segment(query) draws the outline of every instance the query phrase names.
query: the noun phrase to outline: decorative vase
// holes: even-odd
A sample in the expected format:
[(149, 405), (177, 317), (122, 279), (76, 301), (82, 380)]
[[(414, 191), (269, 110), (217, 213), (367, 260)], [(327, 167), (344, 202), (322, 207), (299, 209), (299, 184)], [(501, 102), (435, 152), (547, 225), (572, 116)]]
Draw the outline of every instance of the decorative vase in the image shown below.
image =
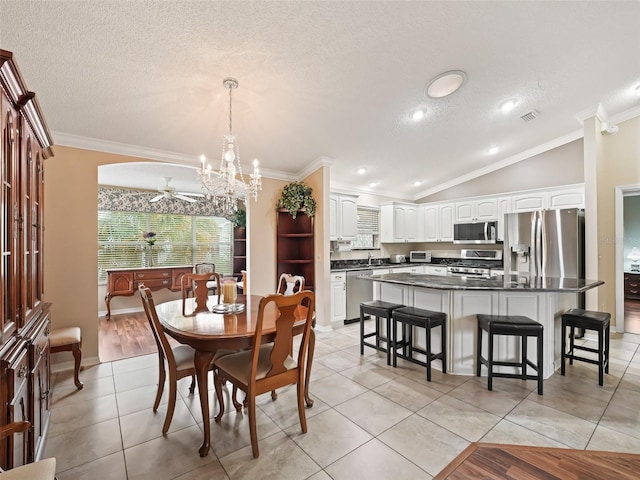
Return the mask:
[(154, 246), (149, 244), (144, 248), (143, 253), (143, 262), (144, 267), (153, 267), (154, 265), (154, 260), (153, 256), (154, 252)]

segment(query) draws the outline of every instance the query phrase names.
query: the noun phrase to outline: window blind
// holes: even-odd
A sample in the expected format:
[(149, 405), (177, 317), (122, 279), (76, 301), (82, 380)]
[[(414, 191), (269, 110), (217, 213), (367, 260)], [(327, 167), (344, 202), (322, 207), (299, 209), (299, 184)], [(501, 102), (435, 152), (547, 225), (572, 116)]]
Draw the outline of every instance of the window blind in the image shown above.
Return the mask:
[(374, 249), (379, 247), (378, 237), (379, 229), (379, 209), (371, 207), (357, 207), (357, 236), (356, 240), (352, 242), (352, 248), (357, 249)]
[(155, 232), (154, 258), (156, 266), (190, 265), (203, 262), (214, 263), (219, 274), (232, 274), (233, 244), (233, 231), (231, 222), (223, 218), (199, 216), (100, 210), (98, 214), (98, 282), (106, 281), (106, 270), (112, 268), (131, 268), (144, 267), (142, 252), (148, 247), (142, 236), (146, 232)]

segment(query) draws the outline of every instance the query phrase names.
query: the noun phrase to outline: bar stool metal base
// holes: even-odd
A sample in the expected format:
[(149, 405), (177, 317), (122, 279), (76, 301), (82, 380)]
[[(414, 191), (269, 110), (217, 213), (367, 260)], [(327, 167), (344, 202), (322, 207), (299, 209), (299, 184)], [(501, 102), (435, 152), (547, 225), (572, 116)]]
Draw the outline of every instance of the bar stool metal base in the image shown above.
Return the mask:
[[(398, 308), (404, 307), (404, 305), (377, 300), (373, 301), (360, 303), (360, 354), (364, 355), (364, 346), (368, 346), (377, 350), (386, 352), (387, 356), (387, 365), (391, 365), (391, 347), (390, 345), (392, 312)], [(365, 315), (370, 315), (374, 317), (375, 329), (373, 332), (365, 333), (364, 328)], [(386, 336), (380, 335), (380, 318), (386, 318)], [(365, 341), (371, 337), (375, 337), (375, 344)], [(381, 341), (385, 343), (385, 348), (380, 345)]]
[[(561, 375), (565, 376), (565, 359), (568, 358), (571, 365), (576, 360), (598, 365), (599, 381), (599, 385), (603, 387), (604, 379), (604, 373), (609, 373), (609, 353), (610, 321), (611, 315), (605, 312), (589, 311), (581, 309), (573, 308), (562, 314), (562, 336), (561, 347), (562, 351), (561, 368)], [(575, 344), (575, 328), (586, 330), (593, 330), (598, 332), (598, 348), (592, 348)], [(598, 354), (598, 359), (596, 360), (574, 354), (576, 350), (585, 351)], [(566, 348), (566, 329), (568, 326), (570, 330), (569, 351)]]
[[(393, 366), (396, 367), (398, 357), (406, 360), (426, 367), (426, 373), (427, 381), (431, 381), (431, 362), (438, 359), (442, 361), (442, 372), (446, 374), (446, 314), (428, 310), (411, 307), (404, 307), (393, 310), (393, 335), (392, 339), (393, 353)], [(424, 328), (426, 333), (426, 349), (414, 346), (413, 341), (413, 327)], [(441, 351), (438, 353), (432, 353), (431, 348), (431, 329), (437, 327), (441, 327)], [(396, 322), (401, 323), (402, 335), (402, 340), (397, 340), (397, 333)], [(414, 358), (413, 353), (416, 352), (425, 355), (426, 360), (424, 362), (418, 359)], [(402, 353), (398, 352), (398, 347), (402, 347)]]
[[(488, 390), (492, 390), (493, 377), (512, 378), (518, 378), (522, 380), (538, 380), (538, 394), (543, 395), (543, 325), (525, 316), (507, 316), (478, 314), (476, 372), (477, 376), (481, 376), (481, 367), (484, 363), (488, 370)], [(494, 335), (517, 336), (521, 338), (521, 356), (520, 361), (494, 361), (493, 356)], [(527, 358), (527, 337), (537, 337), (537, 365)], [(488, 359), (482, 356), (482, 330), (489, 334)], [(506, 366), (520, 368), (520, 373), (493, 372), (493, 366)], [(536, 375), (527, 375), (527, 365), (535, 371)]]

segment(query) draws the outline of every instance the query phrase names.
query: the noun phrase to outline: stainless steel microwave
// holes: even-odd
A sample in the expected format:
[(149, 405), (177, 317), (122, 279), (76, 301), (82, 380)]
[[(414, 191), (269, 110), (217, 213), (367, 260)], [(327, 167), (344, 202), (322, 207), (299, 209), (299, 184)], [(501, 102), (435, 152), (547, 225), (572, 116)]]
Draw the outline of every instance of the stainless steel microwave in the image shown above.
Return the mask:
[(497, 240), (497, 221), (488, 221), (484, 222), (462, 223), (454, 223), (454, 243), (459, 244), (495, 244)]

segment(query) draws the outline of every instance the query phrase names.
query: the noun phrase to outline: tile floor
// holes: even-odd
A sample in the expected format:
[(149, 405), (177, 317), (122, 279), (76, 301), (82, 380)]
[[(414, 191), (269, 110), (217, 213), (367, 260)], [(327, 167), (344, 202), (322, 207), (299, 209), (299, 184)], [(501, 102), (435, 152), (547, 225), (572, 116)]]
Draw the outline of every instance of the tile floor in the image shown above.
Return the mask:
[[(364, 357), (359, 355), (358, 324), (352, 324), (318, 336), (311, 390), (315, 405), (307, 410), (308, 434), (300, 434), (294, 388), (279, 390), (279, 398), (272, 402), (269, 393), (259, 398), (258, 409), (259, 460), (252, 458), (246, 414), (230, 411), (219, 425), (212, 421), (212, 450), (205, 459), (198, 456), (202, 427), (198, 395), (188, 395), (188, 378), (181, 381), (172, 427), (165, 438), (160, 434), (165, 412), (162, 406), (155, 415), (151, 409), (156, 389), (157, 356), (149, 355), (94, 366), (81, 372), (84, 390), (76, 391), (69, 371), (54, 375), (52, 415), (45, 455), (57, 457), (58, 479), (156, 479), (293, 479), (431, 479), (471, 442), (478, 441), (640, 453), (640, 335), (612, 334), (611, 366), (603, 387), (598, 387), (596, 366), (576, 361), (564, 378), (557, 373), (544, 382), (544, 396), (537, 396), (534, 381), (523, 382), (512, 379), (495, 379), (492, 393), (486, 390), (486, 378), (445, 375), (436, 370), (429, 384), (422, 367), (404, 362), (396, 368), (387, 367), (384, 355), (366, 347)], [(210, 391), (211, 415), (217, 414), (214, 391)]]

